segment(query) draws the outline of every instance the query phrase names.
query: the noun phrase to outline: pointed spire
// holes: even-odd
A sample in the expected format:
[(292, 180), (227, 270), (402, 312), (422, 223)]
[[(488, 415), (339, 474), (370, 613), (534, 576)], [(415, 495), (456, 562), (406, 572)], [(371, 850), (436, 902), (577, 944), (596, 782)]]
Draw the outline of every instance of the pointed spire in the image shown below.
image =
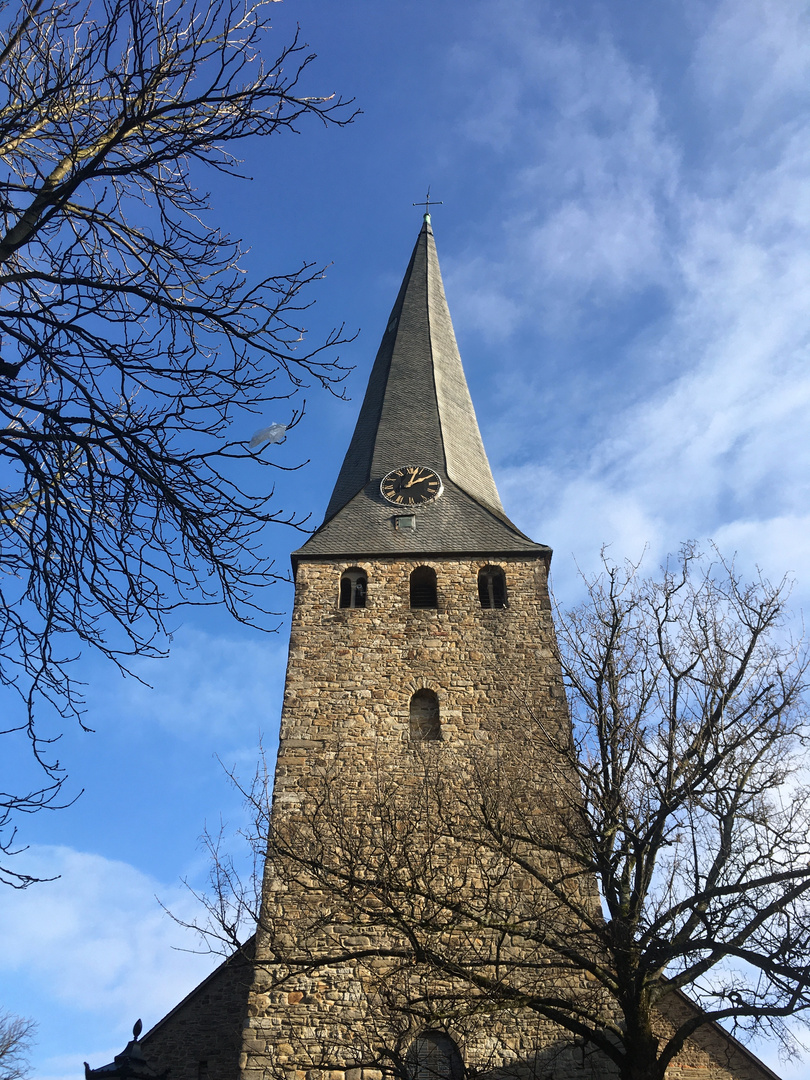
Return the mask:
[[(442, 281), (430, 219), (427, 212), (375, 360), (357, 424), (327, 509), (325, 522), (299, 554), (339, 554), (338, 548), (371, 554), (391, 551), (538, 550), (505, 516), (483, 444), (462, 366)], [(387, 473), (405, 465), (426, 467), (438, 473), (445, 491), (434, 503), (417, 507), (416, 529), (406, 535), (395, 530), (394, 508), (381, 497), (380, 482)]]
[(327, 520), (375, 475), (382, 477), (393, 468), (413, 460), (437, 470), (498, 514), (504, 514), (484, 448), (467, 386), (444, 291), (432, 230), (426, 216), (379, 349), (355, 431), (326, 513)]

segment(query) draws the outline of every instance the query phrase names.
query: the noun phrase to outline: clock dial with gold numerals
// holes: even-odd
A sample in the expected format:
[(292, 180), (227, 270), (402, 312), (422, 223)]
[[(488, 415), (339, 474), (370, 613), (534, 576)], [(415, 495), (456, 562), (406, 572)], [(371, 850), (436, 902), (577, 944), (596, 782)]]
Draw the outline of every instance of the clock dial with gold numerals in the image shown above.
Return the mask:
[(386, 500), (398, 506), (405, 506), (425, 503), (433, 500), (440, 496), (443, 489), (440, 477), (431, 469), (421, 466), (402, 466), (388, 473), (381, 482), (381, 493)]

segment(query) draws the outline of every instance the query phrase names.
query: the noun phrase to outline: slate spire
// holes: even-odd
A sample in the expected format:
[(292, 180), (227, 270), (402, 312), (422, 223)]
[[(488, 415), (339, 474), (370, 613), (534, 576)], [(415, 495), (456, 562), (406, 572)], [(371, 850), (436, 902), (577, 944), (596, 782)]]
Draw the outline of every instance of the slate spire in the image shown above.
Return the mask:
[[(377, 353), (356, 427), (329, 503), (323, 525), (296, 555), (302, 557), (429, 552), (439, 553), (531, 551), (549, 550), (532, 542), (511, 523), (504, 512), (484, 448), (464, 373), (445, 296), (429, 214), (426, 215)], [(434, 502), (406, 510), (414, 520), (411, 528), (398, 521), (404, 511), (383, 499), (379, 484), (386, 474), (404, 465), (426, 467), (438, 473), (445, 490)]]

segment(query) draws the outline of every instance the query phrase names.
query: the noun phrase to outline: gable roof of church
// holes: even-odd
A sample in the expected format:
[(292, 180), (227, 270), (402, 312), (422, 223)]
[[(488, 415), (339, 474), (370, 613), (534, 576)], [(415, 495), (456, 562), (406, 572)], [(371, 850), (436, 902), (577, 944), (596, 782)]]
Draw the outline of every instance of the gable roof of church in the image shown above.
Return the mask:
[[(321, 526), (292, 558), (424, 554), (485, 554), (533, 553), (550, 556), (550, 548), (534, 543), (510, 521), (503, 510), (483, 444), (464, 373), (444, 291), (430, 219), (426, 215), (378, 351), (352, 439)], [(427, 466), (441, 476), (444, 492), (434, 502), (407, 508), (394, 507), (381, 496), (380, 482), (388, 472), (404, 465)], [(414, 515), (415, 529), (397, 528), (401, 515)]]

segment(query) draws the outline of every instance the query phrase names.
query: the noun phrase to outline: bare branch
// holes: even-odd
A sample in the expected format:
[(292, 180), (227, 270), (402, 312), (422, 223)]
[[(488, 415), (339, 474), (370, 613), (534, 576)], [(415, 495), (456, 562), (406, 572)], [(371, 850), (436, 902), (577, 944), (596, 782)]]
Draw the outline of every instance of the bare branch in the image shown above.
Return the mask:
[(514, 693), (512, 715), (498, 722), (489, 717), (476, 741), (412, 744), (398, 756), (382, 748), (376, 771), (355, 777), (344, 768), (351, 756), (333, 735), (319, 751), (308, 741), (305, 789), (286, 786), (273, 806), (264, 775), (245, 793), (256, 818), (252, 852), (269, 847), (261, 913), (254, 886), (239, 882), (220, 852), (208, 907), (213, 937), (232, 946), (233, 912), (256, 918), (267, 993), (349, 966), (375, 1027), (361, 1048), (340, 1048), (340, 1059), (399, 1075), (385, 1054), (407, 1031), (485, 1021), (490, 1034), (500, 1018), (513, 1031), (533, 1018), (564, 1030), (572, 1043), (610, 1060), (623, 1080), (660, 1080), (698, 1028), (719, 1020), (740, 1034), (769, 1033), (795, 1052), (797, 1027), (810, 1017), (810, 798), (801, 754), (807, 739), (806, 654), (786, 634), (787, 583), (743, 582), (731, 564), (704, 558), (689, 544), (656, 580), (642, 577), (637, 566), (606, 564), (602, 575), (588, 582), (589, 601), (571, 612), (558, 612), (559, 661), (569, 696), (571, 728), (547, 703)]
[(25, 1080), (30, 1074), (28, 1055), (33, 1044), (36, 1025), (31, 1021), (9, 1013), (0, 1013), (0, 1080)]
[(297, 39), (268, 61), (270, 4), (220, 0), (87, 0), (23, 8), (0, 38), (0, 528), (3, 537), (0, 595), (0, 684), (19, 695), (21, 727), (47, 776), (42, 798), (64, 779), (34, 725), (35, 710), (46, 708), (78, 720), (83, 704), (69, 664), (88, 645), (124, 666), (132, 655), (159, 656), (166, 652), (166, 617), (182, 604), (223, 604), (237, 619), (262, 625), (269, 585), (279, 576), (263, 553), (262, 530), (272, 522), (301, 527), (303, 519), (270, 505), (272, 487), (260, 467), (275, 467), (270, 448), (264, 458), (248, 444), (258, 415), (294, 429), (302, 410), (287, 401), (312, 382), (337, 394), (346, 372), (334, 355), (342, 330), (308, 347), (303, 344), (307, 288), (322, 276), (311, 263), (255, 281), (243, 272), (241, 245), (217, 228), (199, 183), (203, 166), (238, 177), (235, 142), (297, 130), (308, 119), (342, 126), (353, 117), (340, 100), (303, 90), (312, 58)]

